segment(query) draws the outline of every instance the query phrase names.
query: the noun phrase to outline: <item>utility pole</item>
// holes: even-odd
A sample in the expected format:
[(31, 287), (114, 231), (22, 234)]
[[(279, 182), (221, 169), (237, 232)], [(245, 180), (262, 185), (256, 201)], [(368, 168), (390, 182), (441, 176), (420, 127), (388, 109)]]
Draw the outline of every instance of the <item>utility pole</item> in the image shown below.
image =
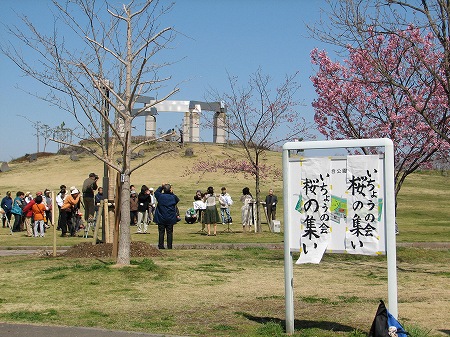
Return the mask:
[(23, 118), (30, 122), (32, 124), (36, 131), (35, 132), (37, 143), (37, 150), (36, 154), (40, 153), (39, 152), (39, 147), (40, 149), (39, 142), (39, 138), (40, 134), (39, 132), (40, 126), (40, 122), (38, 121), (33, 121), (26, 117), (27, 116), (20, 115), (16, 115)]

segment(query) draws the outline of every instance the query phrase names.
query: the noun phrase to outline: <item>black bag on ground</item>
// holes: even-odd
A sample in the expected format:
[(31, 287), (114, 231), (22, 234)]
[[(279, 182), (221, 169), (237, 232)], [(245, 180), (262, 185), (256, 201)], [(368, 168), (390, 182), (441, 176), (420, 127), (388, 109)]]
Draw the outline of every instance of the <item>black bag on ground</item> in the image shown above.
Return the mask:
[(369, 333), (369, 337), (407, 337), (408, 333), (404, 330), (400, 323), (397, 321), (393, 315), (389, 313), (383, 301), (381, 299), (376, 314)]

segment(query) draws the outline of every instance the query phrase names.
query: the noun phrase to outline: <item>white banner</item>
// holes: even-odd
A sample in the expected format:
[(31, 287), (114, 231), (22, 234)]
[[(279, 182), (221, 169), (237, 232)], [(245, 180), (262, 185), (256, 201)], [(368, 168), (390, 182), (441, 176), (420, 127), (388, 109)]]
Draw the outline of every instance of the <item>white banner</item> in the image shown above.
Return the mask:
[(347, 156), (347, 222), (345, 242), (346, 251), (351, 254), (359, 254), (370, 255), (379, 254), (380, 250), (379, 221), (379, 192), (380, 188), (379, 181), (379, 155), (365, 155), (357, 156)]
[(298, 204), (301, 215), (300, 234), (300, 256), (296, 264), (307, 263), (319, 263), (331, 239), (331, 219), (330, 215), (331, 197), (330, 172), (331, 168), (331, 160), (328, 156), (318, 158), (309, 158), (302, 161), (301, 176), (301, 191)]

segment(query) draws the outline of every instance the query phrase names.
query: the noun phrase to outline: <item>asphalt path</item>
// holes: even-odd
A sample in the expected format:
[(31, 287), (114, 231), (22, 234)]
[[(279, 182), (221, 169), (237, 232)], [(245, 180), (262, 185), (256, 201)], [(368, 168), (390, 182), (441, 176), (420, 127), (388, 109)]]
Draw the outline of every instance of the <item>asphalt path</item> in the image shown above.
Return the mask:
[(119, 331), (115, 331), (95, 328), (75, 327), (53, 326), (45, 326), (25, 324), (18, 324), (0, 323), (0, 336), (11, 337), (26, 337), (24, 336), (40, 337), (114, 337), (182, 337), (180, 336), (161, 334), (153, 334), (137, 332)]

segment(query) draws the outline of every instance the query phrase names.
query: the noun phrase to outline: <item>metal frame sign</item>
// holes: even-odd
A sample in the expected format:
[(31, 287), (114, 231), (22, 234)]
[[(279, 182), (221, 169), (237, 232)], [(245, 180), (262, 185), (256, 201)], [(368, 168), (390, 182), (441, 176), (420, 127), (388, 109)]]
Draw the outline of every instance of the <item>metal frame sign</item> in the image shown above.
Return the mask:
[[(301, 252), (297, 264), (308, 263), (319, 263), (324, 253), (329, 252), (371, 255), (386, 254), (388, 263), (388, 295), (390, 312), (397, 317), (397, 287), (396, 264), (394, 178), (393, 143), (388, 139), (362, 139), (357, 140), (346, 140), (286, 143), (283, 147), (284, 215), (286, 322), (287, 333), (294, 333), (293, 286), (293, 267), (292, 252)], [(291, 153), (309, 149), (322, 150), (341, 148), (360, 148), (363, 147), (375, 147), (384, 149), (383, 155), (355, 155), (343, 157), (308, 157), (290, 156)]]

